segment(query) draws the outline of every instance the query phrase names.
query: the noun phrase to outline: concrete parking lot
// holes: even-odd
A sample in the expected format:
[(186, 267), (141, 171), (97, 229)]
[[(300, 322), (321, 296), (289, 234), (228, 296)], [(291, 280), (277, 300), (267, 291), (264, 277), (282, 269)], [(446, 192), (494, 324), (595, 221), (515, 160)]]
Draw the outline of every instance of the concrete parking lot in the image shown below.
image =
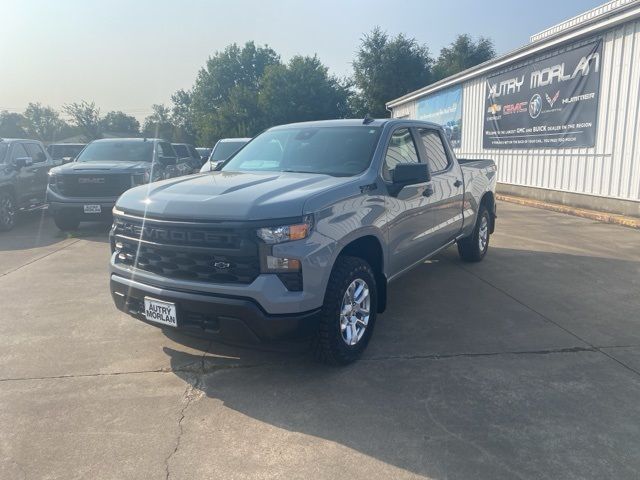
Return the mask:
[(374, 337), (364, 359), (348, 368), (333, 369), (315, 365), (306, 354), (252, 351), (172, 334), (127, 317), (114, 309), (109, 295), (107, 228), (88, 224), (70, 238), (58, 233), (49, 218), (40, 213), (23, 218), (15, 230), (0, 237), (0, 478), (182, 479), (317, 478), (387, 479), (392, 478), (474, 479), (553, 478), (640, 478), (640, 231), (500, 202), (498, 227), (486, 260), (479, 264), (462, 264), (452, 248), (391, 285), (388, 311), (379, 318)]

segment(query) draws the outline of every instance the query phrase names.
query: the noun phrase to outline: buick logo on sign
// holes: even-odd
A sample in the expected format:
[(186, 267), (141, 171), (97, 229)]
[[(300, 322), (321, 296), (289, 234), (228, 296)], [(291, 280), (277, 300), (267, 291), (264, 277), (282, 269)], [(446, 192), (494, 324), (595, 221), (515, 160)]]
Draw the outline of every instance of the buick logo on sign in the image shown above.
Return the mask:
[(529, 114), (531, 118), (535, 119), (540, 115), (542, 108), (542, 97), (538, 94), (534, 94), (529, 103)]

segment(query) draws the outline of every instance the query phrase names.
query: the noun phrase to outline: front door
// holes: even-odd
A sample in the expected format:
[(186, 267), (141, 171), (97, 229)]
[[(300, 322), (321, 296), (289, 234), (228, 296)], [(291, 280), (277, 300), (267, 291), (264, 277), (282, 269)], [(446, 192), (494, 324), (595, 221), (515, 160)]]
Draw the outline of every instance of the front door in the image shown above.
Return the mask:
[[(17, 206), (20, 208), (27, 207), (35, 203), (33, 196), (34, 187), (33, 187), (36, 168), (34, 168), (32, 163), (17, 170), (16, 175), (16, 181), (15, 190)], [(13, 143), (10, 155), (10, 165), (16, 165), (16, 160), (22, 158), (30, 158), (30, 157), (22, 143)]]
[(38, 203), (43, 203), (45, 199), (47, 183), (48, 181), (48, 171), (53, 165), (53, 163), (46, 154), (41, 145), (37, 143), (26, 143), (24, 145), (29, 157), (32, 158), (34, 173), (32, 187), (32, 192), (33, 198), (37, 199)]
[[(386, 202), (386, 209), (389, 216), (389, 228), (388, 232), (389, 250), (389, 270), (392, 277), (413, 265), (437, 248), (432, 237), (425, 233), (429, 230), (431, 222), (429, 212), (428, 183), (420, 183), (403, 187), (400, 191), (388, 196)], [(383, 179), (391, 185), (393, 171), (398, 164), (419, 163), (420, 159), (417, 146), (412, 129), (403, 127), (396, 129), (391, 135), (385, 156), (382, 172)]]

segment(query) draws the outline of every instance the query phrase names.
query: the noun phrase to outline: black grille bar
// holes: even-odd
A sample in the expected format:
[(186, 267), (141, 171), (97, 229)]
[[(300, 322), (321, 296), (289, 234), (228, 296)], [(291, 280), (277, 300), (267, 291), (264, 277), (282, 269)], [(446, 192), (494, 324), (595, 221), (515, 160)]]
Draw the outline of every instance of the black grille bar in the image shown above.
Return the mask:
[(117, 252), (116, 261), (129, 267), (163, 276), (168, 278), (219, 283), (251, 283), (260, 273), (260, 266), (257, 240), (253, 229), (221, 227), (206, 225), (188, 226), (171, 224), (164, 222), (160, 225), (138, 219), (123, 218), (115, 217), (112, 232), (112, 246)]

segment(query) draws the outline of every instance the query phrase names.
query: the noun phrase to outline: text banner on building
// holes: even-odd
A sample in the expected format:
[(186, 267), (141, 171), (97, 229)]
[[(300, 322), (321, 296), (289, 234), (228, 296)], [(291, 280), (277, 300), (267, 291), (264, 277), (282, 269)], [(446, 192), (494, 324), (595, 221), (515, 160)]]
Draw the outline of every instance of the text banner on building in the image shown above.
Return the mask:
[(488, 78), (485, 89), (484, 130), (483, 147), (513, 149), (588, 147), (594, 146), (595, 142), (600, 76), (602, 65), (602, 41), (597, 41), (515, 69)]
[(443, 125), (449, 137), (454, 148), (460, 147), (462, 120), (462, 90), (461, 86), (457, 86), (433, 94), (421, 99), (417, 103), (417, 119), (424, 120)]

